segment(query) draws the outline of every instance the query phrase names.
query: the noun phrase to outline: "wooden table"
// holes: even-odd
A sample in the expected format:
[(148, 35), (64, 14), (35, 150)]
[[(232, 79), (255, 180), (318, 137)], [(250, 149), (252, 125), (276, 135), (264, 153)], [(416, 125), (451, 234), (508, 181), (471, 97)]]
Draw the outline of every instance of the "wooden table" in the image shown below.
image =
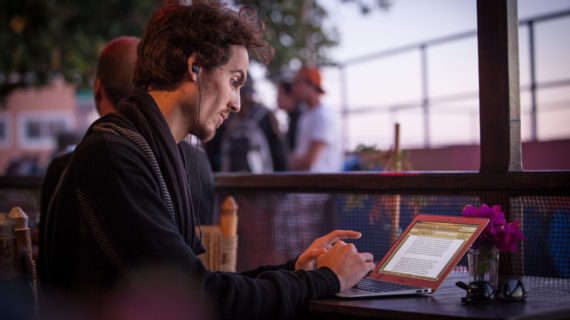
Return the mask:
[(435, 293), (423, 296), (411, 296), (357, 299), (330, 299), (311, 302), (310, 307), (310, 319), (538, 319), (542, 320), (553, 319), (570, 319), (570, 279), (533, 277), (522, 277), (528, 296), (527, 301), (517, 302), (498, 302), (487, 304), (467, 305), (461, 303), (460, 299), (467, 293), (454, 285), (458, 281), (468, 282), (467, 272), (452, 272)]

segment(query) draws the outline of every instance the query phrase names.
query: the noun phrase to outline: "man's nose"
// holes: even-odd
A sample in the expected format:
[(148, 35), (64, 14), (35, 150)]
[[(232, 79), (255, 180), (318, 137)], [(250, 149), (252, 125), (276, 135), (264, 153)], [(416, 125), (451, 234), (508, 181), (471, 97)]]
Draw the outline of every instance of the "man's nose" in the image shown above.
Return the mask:
[(230, 102), (229, 107), (231, 111), (232, 112), (236, 112), (236, 113), (240, 111), (241, 107), (240, 100), (241, 102), (239, 90), (238, 92)]

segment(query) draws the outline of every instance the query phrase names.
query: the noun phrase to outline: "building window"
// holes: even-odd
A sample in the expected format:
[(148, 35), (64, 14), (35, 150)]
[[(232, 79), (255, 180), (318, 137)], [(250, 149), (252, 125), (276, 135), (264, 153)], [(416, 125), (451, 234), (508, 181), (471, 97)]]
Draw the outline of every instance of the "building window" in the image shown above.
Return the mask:
[(60, 113), (38, 114), (37, 112), (32, 114), (24, 114), (20, 116), (20, 147), (26, 149), (50, 149), (55, 147), (55, 142), (58, 134), (69, 131), (71, 127), (71, 115), (66, 113)]
[(0, 149), (6, 149), (11, 147), (11, 131), (10, 118), (8, 113), (0, 113)]

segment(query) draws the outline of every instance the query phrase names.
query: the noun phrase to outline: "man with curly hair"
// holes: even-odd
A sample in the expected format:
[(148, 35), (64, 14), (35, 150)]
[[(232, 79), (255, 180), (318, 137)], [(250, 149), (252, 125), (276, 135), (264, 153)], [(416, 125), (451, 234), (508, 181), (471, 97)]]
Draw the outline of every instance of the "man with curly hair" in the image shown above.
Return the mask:
[(358, 252), (354, 245), (345, 243), (340, 239), (360, 237), (358, 232), (337, 230), (317, 239), (297, 259), (280, 266), (265, 267), (242, 273), (211, 272), (205, 268), (197, 256), (204, 251), (196, 232), (188, 179), (179, 143), (189, 132), (203, 140), (211, 139), (230, 112), (238, 112), (240, 108), (240, 88), (246, 80), (250, 51), (257, 54), (258, 59), (267, 61), (270, 56), (266, 42), (262, 40), (263, 25), (251, 9), (243, 8), (238, 12), (216, 2), (209, 3), (201, 1), (190, 5), (166, 3), (154, 13), (139, 44), (133, 81), (135, 86), (128, 99), (119, 104), (117, 113), (109, 114), (94, 122), (74, 152), (46, 216), (45, 239), (41, 239), (40, 257), (48, 293), (58, 289), (88, 298), (90, 303), (96, 303), (122, 281), (133, 277), (149, 266), (165, 266), (186, 274), (193, 282), (199, 294), (211, 304), (216, 316), (220, 318), (294, 318), (308, 301), (330, 295), (354, 285), (374, 268), (371, 254)]

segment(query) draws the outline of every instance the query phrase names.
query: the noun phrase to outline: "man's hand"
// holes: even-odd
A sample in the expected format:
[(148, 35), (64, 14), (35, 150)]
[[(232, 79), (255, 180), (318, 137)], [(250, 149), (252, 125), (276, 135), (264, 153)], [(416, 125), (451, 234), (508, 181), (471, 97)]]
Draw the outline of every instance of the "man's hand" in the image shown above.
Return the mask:
[(366, 276), (366, 275), (374, 270), (375, 264), (372, 262), (373, 258), (372, 254), (368, 253), (358, 253), (355, 246), (352, 244), (347, 244), (343, 241), (337, 241), (335, 245), (326, 253), (320, 255), (317, 259), (317, 267), (329, 267), (337, 276), (340, 283), (340, 292), (353, 286)]
[(361, 233), (349, 230), (336, 230), (331, 232), (326, 235), (316, 239), (298, 258), (295, 264), (295, 269), (312, 270), (316, 270), (317, 259), (319, 256), (325, 253), (332, 247), (334, 243), (342, 239), (357, 239), (361, 237)]

